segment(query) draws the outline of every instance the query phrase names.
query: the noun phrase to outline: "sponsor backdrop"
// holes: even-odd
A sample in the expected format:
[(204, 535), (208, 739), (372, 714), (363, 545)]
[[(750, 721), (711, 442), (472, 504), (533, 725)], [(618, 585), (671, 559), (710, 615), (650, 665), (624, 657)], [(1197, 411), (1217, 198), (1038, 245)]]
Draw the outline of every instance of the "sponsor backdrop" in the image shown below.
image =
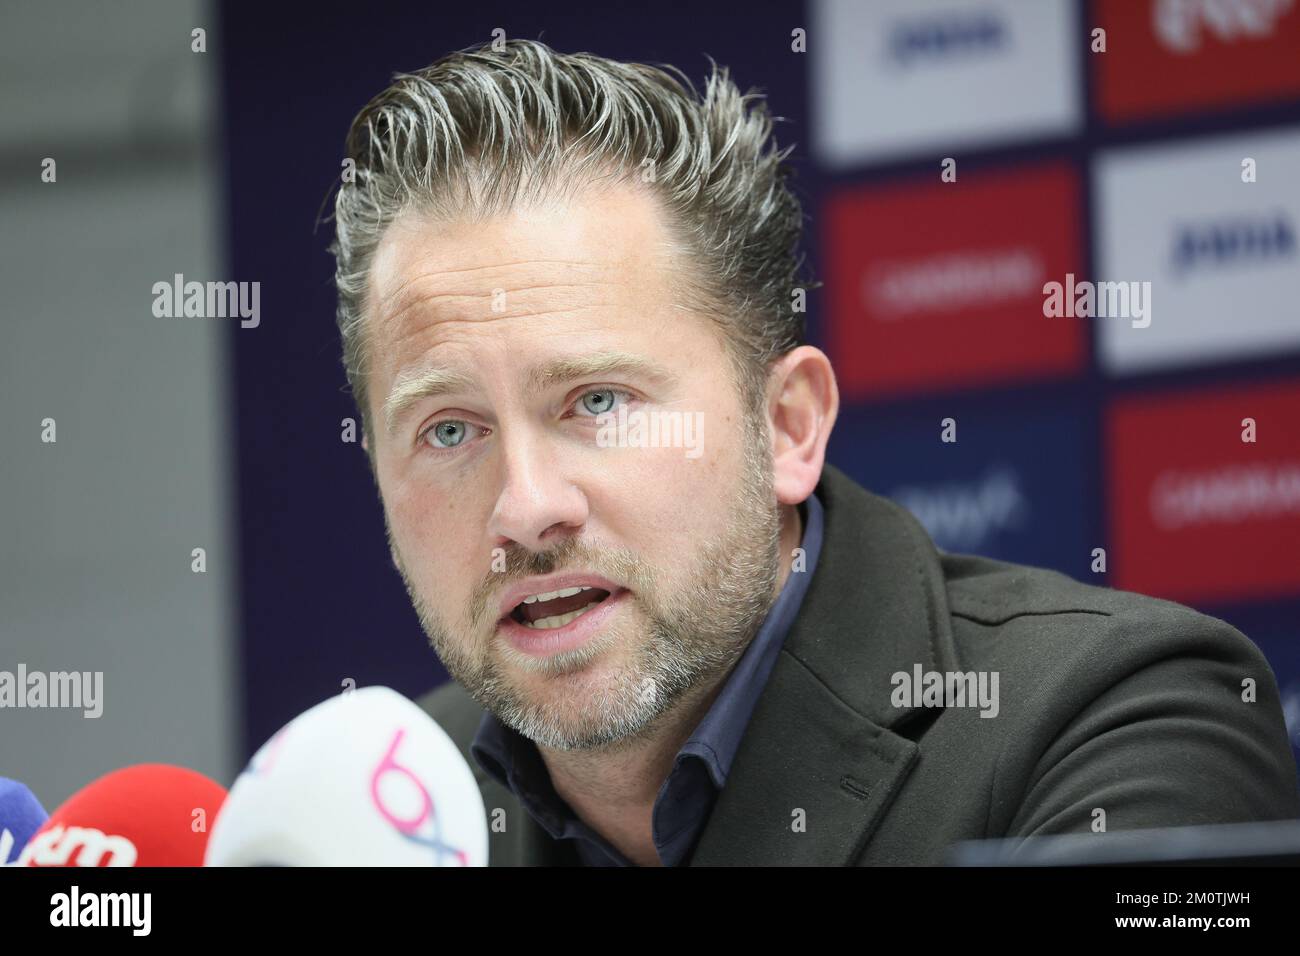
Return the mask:
[(821, 0), (811, 7), (816, 37), (827, 37), (828, 55), (810, 57), (813, 149), (821, 171), (820, 259), (825, 281), (823, 331), (851, 409), (834, 437), (833, 457), (867, 484), (911, 507), (943, 548), (1050, 566), (1080, 579), (1177, 600), (1232, 620), (1265, 650), (1283, 687), (1293, 739), (1300, 743), (1300, 671), (1296, 599), (1300, 594), (1300, 284), (1300, 8), (1290, 0), (1103, 0), (1091, 4), (981, 0), (935, 3)]
[[(237, 380), (246, 749), (350, 678), (419, 694), (442, 680), (384, 548), (382, 519), (360, 448), (339, 442), (340, 420), (352, 414), (337, 356), (328, 225), (309, 231), (337, 172), (347, 120), (396, 70), (422, 66), (441, 53), (487, 39), (493, 29), (614, 57), (673, 62), (698, 79), (711, 56), (770, 97), (782, 144), (797, 142), (798, 188), (808, 203), (810, 260), (824, 287), (808, 296), (812, 337), (833, 356), (846, 402), (830, 457), (870, 487), (908, 505), (944, 548), (1048, 566), (1086, 581), (1180, 600), (1236, 623), (1269, 654), (1300, 741), (1300, 310), (1300, 4), (1291, 0), (817, 0), (813, 3), (669, 3), (600, 14), (538, 12), (524, 2), (437, 11), (367, 7), (365, 43), (357, 43), (356, 12), (322, 9), (305, 19), (237, 3), (223, 6), (233, 278), (265, 277), (260, 329), (231, 331)], [(807, 30), (807, 54), (791, 51), (795, 29)]]

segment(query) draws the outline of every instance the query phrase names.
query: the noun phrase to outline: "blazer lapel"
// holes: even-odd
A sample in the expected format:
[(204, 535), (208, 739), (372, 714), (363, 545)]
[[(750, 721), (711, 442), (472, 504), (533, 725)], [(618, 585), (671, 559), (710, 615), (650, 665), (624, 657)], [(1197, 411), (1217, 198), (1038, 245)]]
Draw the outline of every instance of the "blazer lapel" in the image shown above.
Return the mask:
[(816, 491), (825, 509), (824, 543), (803, 607), (788, 635), (749, 725), (690, 865), (845, 865), (857, 862), (917, 760), (918, 747), (901, 732), (923, 709), (891, 705), (891, 675), (920, 664), (926, 669), (957, 669), (937, 552), (921, 526), (901, 508), (866, 491), (829, 464)]

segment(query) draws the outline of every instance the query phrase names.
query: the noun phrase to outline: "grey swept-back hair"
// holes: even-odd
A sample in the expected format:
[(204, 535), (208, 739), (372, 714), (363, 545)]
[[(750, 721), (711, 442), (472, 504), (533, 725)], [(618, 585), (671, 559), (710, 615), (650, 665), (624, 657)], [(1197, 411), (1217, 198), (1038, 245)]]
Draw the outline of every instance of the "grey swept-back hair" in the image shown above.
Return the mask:
[(417, 73), (399, 75), (354, 118), (345, 148), (355, 166), (353, 181), (341, 184), (335, 200), (337, 313), (346, 373), (367, 434), (371, 434), (366, 391), (367, 353), (363, 322), (369, 268), (386, 226), (406, 209), (417, 209), (439, 220), (481, 221), (521, 203), (548, 197), (568, 197), (597, 181), (636, 183), (658, 198), (692, 275), (678, 277), (688, 306), (712, 318), (721, 330), (735, 379), (750, 412), (761, 410), (769, 363), (805, 341), (804, 315), (792, 309), (794, 290), (815, 285), (800, 281), (802, 209), (785, 180), (793, 174), (785, 160), (794, 147), (778, 150), (772, 138), (772, 120), (760, 93), (741, 94), (725, 69), (713, 64), (702, 98), (679, 69), (620, 62), (583, 53), (562, 54), (537, 41), (513, 40), (452, 53)]

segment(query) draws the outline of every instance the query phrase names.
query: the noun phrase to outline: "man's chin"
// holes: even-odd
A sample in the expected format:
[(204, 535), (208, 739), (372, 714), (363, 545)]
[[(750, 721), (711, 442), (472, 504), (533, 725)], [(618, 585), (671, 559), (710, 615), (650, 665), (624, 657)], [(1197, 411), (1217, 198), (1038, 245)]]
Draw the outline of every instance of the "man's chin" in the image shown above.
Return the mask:
[(539, 746), (561, 751), (588, 750), (628, 741), (641, 734), (654, 718), (653, 708), (633, 698), (615, 702), (599, 694), (589, 697), (582, 693), (535, 700), (496, 716)]
[(654, 683), (640, 680), (630, 667), (625, 645), (611, 647), (589, 659), (565, 662), (562, 654), (548, 660), (550, 665), (545, 672), (519, 669), (504, 661), (498, 661), (497, 673), (502, 677), (495, 709), (497, 717), (540, 744), (557, 749), (581, 749), (607, 744), (642, 729), (654, 714), (653, 689), (638, 685)]

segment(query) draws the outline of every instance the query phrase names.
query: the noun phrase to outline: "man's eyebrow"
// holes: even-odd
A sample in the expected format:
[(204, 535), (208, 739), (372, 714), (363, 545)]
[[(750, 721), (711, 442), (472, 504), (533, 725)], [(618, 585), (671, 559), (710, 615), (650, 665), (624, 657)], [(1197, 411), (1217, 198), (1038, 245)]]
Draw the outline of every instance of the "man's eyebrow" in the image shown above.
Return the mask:
[[(582, 356), (566, 356), (534, 366), (527, 371), (528, 390), (533, 394), (582, 378), (617, 375), (643, 379), (659, 385), (672, 385), (678, 381), (677, 375), (663, 365), (635, 354), (613, 351), (605, 351)], [(384, 403), (383, 414), (390, 435), (403, 413), (422, 400), (442, 394), (475, 391), (477, 386), (471, 377), (456, 371), (440, 368), (431, 368), (401, 375)]]
[(384, 403), (383, 414), (387, 430), (391, 437), (399, 419), (409, 408), (426, 398), (458, 391), (471, 391), (475, 387), (473, 379), (459, 372), (441, 368), (432, 368), (401, 374)]

